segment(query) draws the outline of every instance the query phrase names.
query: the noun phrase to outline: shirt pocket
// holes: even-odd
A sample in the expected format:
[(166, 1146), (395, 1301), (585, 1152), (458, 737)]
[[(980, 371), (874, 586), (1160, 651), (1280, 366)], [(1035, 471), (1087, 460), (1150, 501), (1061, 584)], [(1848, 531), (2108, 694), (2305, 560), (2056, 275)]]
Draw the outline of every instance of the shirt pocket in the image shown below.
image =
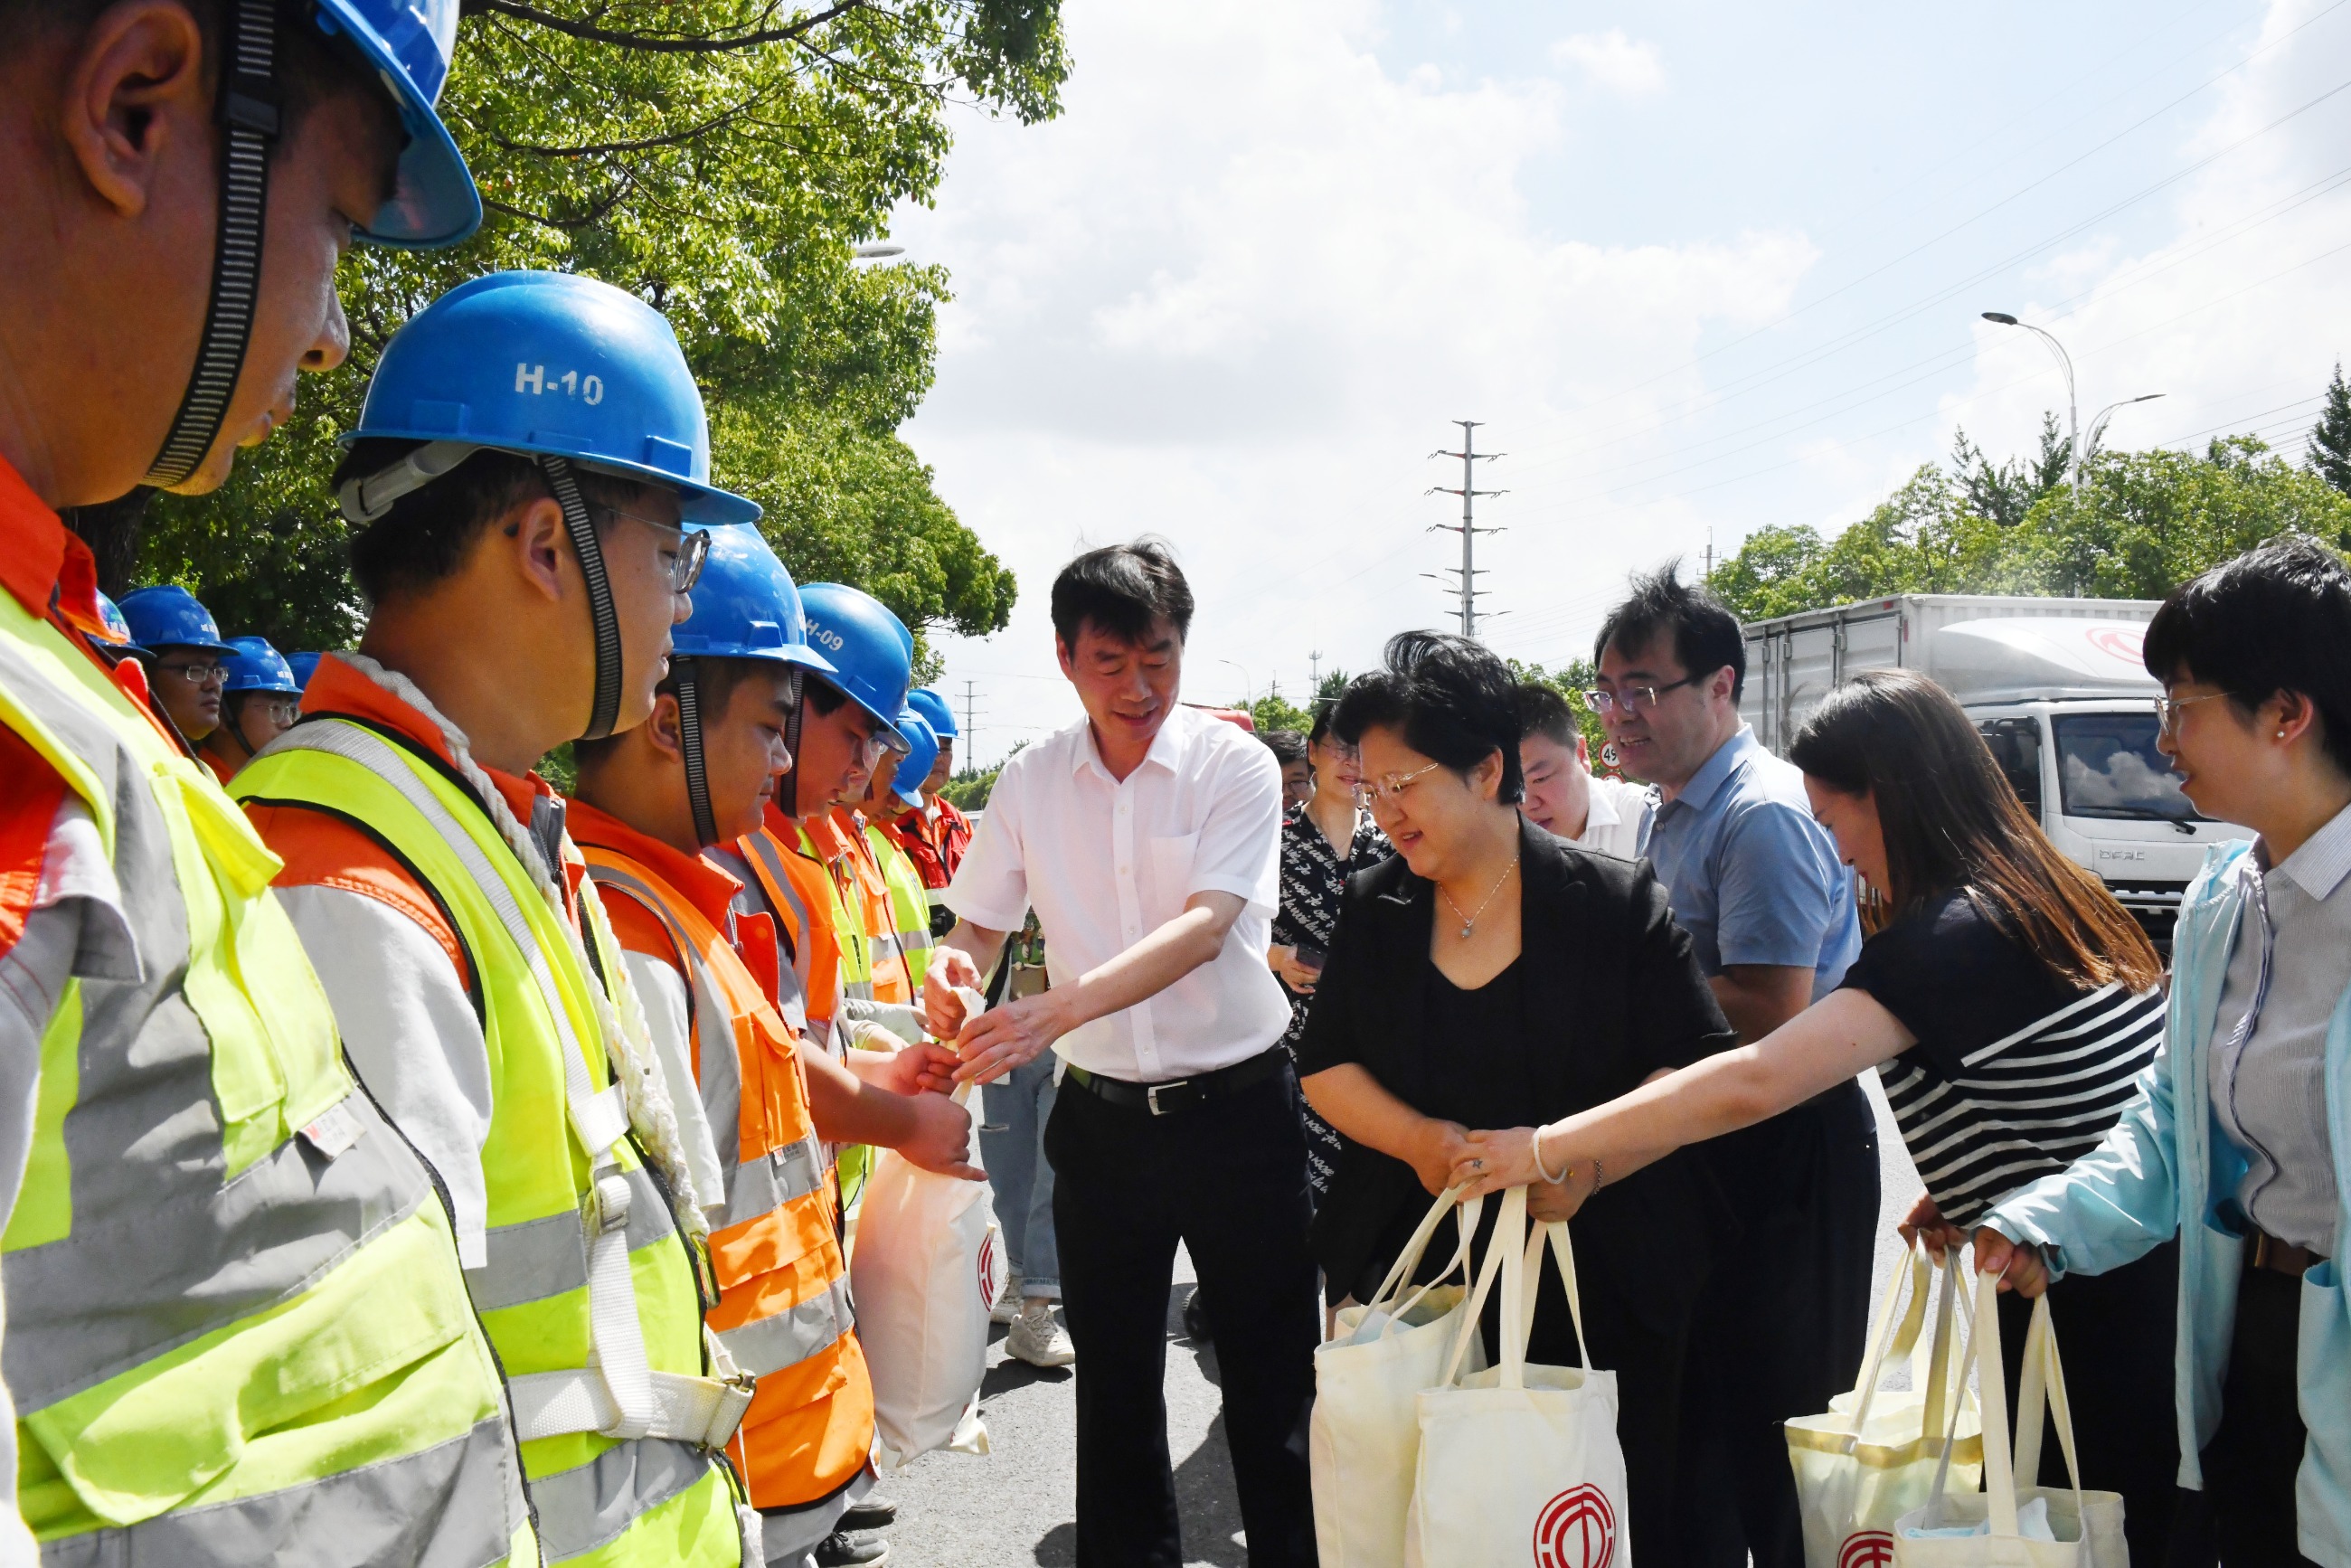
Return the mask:
[(1172, 918), (1182, 910), (1189, 893), (1200, 834), (1195, 833), (1147, 839), (1144, 852), (1151, 876), (1151, 902), (1145, 912), (1153, 925)]

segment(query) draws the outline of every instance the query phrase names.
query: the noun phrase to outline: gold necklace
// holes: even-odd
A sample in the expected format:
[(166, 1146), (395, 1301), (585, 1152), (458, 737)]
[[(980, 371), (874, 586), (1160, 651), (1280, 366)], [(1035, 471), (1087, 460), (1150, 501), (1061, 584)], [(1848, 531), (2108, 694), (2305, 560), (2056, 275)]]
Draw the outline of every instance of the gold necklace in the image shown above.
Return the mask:
[(1459, 938), (1469, 939), (1476, 922), (1492, 904), (1511, 873), (1517, 869), (1520, 860), (1519, 853), (1515, 853), (1485, 899), (1473, 914), (1464, 915), (1458, 904), (1451, 897), (1449, 893), (1440, 883), (1438, 891), (1456, 915), (1463, 920)]

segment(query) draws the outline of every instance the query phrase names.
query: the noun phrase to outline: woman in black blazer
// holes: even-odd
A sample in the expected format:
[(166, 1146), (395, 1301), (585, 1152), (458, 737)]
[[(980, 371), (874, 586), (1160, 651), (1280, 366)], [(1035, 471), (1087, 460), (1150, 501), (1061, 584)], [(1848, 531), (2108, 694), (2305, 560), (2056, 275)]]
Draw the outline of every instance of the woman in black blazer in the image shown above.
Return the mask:
[[(1363, 796), (1398, 855), (1352, 878), (1298, 1057), (1306, 1097), (1343, 1138), (1336, 1176), (1313, 1225), (1316, 1249), (1332, 1295), (1367, 1298), (1459, 1159), (1470, 1131), (1536, 1124), (1605, 1101), (1735, 1042), (1648, 866), (1578, 849), (1520, 820), (1517, 710), (1510, 674), (1489, 651), (1456, 636), (1409, 632), (1388, 643), (1384, 668), (1357, 678), (1340, 702), (1333, 727), (1362, 750)], [(1728, 1218), (1708, 1167), (1678, 1154), (1618, 1181), (1587, 1165), (1530, 1189), (1530, 1212), (1541, 1218), (1572, 1213), (1585, 1330), (1599, 1366), (1617, 1372), (1633, 1537), (1646, 1564), (1677, 1562), (1671, 1494), (1682, 1361), (1692, 1308)], [(1530, 1359), (1571, 1366), (1579, 1359), (1562, 1290), (1546, 1270)], [(1423, 1277), (1444, 1266), (1455, 1244), (1448, 1221), (1425, 1255)], [(1499, 1302), (1489, 1304), (1489, 1352)]]

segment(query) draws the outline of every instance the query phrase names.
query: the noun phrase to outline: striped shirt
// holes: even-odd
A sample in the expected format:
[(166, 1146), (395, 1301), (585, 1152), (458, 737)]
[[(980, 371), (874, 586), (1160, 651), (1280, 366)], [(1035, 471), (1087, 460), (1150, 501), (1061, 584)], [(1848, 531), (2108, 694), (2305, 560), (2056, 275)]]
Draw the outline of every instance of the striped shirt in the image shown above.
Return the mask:
[(1887, 1099), (1922, 1182), (1947, 1221), (1965, 1228), (2009, 1193), (2064, 1167), (2095, 1148), (2133, 1097), (2137, 1075), (2152, 1061), (2162, 1041), (2165, 1001), (2160, 989), (2134, 994), (2119, 982), (2086, 991), (2053, 975), (2021, 941), (1959, 894), (1927, 906), (1871, 937), (1844, 984), (1870, 993), (1917, 1037), (1917, 1043), (1879, 1070)]

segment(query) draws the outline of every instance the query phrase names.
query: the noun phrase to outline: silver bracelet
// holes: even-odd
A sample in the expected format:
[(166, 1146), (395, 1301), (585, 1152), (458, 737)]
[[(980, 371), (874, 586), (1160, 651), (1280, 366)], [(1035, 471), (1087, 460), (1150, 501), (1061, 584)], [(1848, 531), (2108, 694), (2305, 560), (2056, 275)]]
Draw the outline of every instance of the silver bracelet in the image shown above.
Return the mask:
[(1531, 1158), (1541, 1178), (1547, 1185), (1562, 1185), (1573, 1174), (1573, 1164), (1564, 1167), (1559, 1176), (1552, 1176), (1541, 1159), (1541, 1142), (1543, 1129), (1537, 1128), (1531, 1142)]

